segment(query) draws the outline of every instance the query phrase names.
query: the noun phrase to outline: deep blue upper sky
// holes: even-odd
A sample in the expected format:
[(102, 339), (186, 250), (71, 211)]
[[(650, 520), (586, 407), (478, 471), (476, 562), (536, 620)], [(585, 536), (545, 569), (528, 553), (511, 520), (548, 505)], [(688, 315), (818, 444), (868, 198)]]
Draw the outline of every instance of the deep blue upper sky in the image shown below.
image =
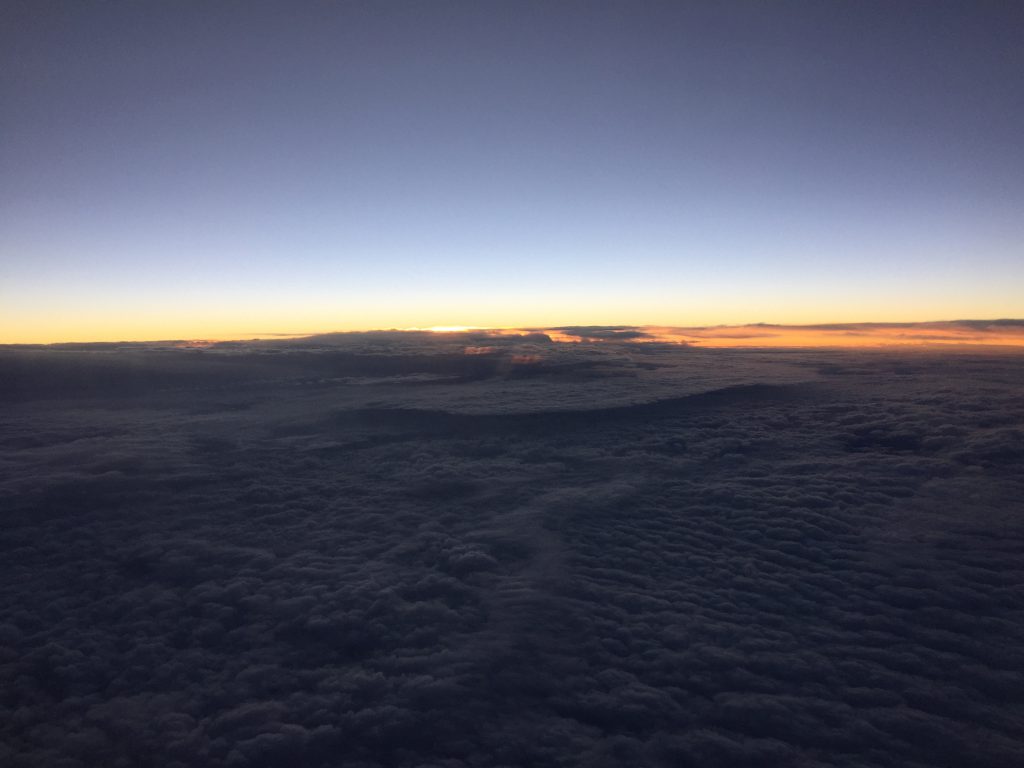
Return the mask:
[(114, 337), (203, 336), (436, 324), (817, 322), (1024, 316), (1024, 4), (971, 2), (507, 3), (7, 2), (1, 11), (0, 341)]

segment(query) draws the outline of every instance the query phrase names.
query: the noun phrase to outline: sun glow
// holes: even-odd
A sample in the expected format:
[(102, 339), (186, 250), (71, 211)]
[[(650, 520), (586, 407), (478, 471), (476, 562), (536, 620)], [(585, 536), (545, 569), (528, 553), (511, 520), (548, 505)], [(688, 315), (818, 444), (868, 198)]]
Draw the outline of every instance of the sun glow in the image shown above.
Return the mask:
[(435, 333), (463, 333), (478, 330), (485, 330), (476, 326), (452, 325), (437, 325), (435, 326), (407, 328), (401, 330), (408, 331), (423, 331)]

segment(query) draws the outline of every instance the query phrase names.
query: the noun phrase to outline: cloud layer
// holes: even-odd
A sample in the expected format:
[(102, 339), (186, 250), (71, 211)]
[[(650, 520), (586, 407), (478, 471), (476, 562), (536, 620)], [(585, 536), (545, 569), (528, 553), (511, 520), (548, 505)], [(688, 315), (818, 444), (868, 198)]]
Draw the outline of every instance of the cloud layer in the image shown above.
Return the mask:
[(6, 352), (0, 414), (0, 502), (5, 511), (0, 578), (0, 760), (4, 765), (417, 766), (1003, 766), (1024, 763), (1024, 508), (1024, 357), (974, 354), (905, 356), (848, 352), (758, 353), (640, 344), (613, 335), (591, 345), (554, 345), (538, 336), (489, 339), (490, 352), (464, 355), (465, 338), (394, 335), (193, 350), (127, 348)]

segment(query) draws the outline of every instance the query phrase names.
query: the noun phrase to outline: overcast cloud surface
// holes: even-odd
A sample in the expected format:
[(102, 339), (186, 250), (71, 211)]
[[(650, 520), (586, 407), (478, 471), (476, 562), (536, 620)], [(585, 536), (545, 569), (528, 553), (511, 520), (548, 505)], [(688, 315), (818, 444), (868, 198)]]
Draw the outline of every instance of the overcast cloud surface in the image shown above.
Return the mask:
[(593, 331), (594, 343), (554, 344), (539, 336), (504, 338), (386, 334), (187, 349), (151, 346), (3, 350), (0, 417), (0, 763), (13, 766), (157, 765), (262, 766), (1004, 766), (1024, 764), (1024, 389), (1024, 356), (1007, 354), (707, 350), (630, 342), (615, 333)]

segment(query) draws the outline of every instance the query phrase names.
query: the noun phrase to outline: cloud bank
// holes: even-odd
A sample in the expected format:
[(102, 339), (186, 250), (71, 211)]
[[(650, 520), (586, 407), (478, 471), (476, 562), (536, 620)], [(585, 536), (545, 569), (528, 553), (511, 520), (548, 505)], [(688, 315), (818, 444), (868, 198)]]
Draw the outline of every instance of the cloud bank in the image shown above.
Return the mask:
[[(0, 506), (5, 510), (0, 567), (0, 759), (4, 765), (415, 766), (1004, 766), (1024, 763), (1024, 472), (1024, 357), (1006, 354), (719, 350), (632, 341), (556, 344), (541, 337), (384, 334), (182, 349), (162, 346), (4, 351), (0, 357)], [(464, 354), (467, 345), (494, 347), (483, 354)]]

